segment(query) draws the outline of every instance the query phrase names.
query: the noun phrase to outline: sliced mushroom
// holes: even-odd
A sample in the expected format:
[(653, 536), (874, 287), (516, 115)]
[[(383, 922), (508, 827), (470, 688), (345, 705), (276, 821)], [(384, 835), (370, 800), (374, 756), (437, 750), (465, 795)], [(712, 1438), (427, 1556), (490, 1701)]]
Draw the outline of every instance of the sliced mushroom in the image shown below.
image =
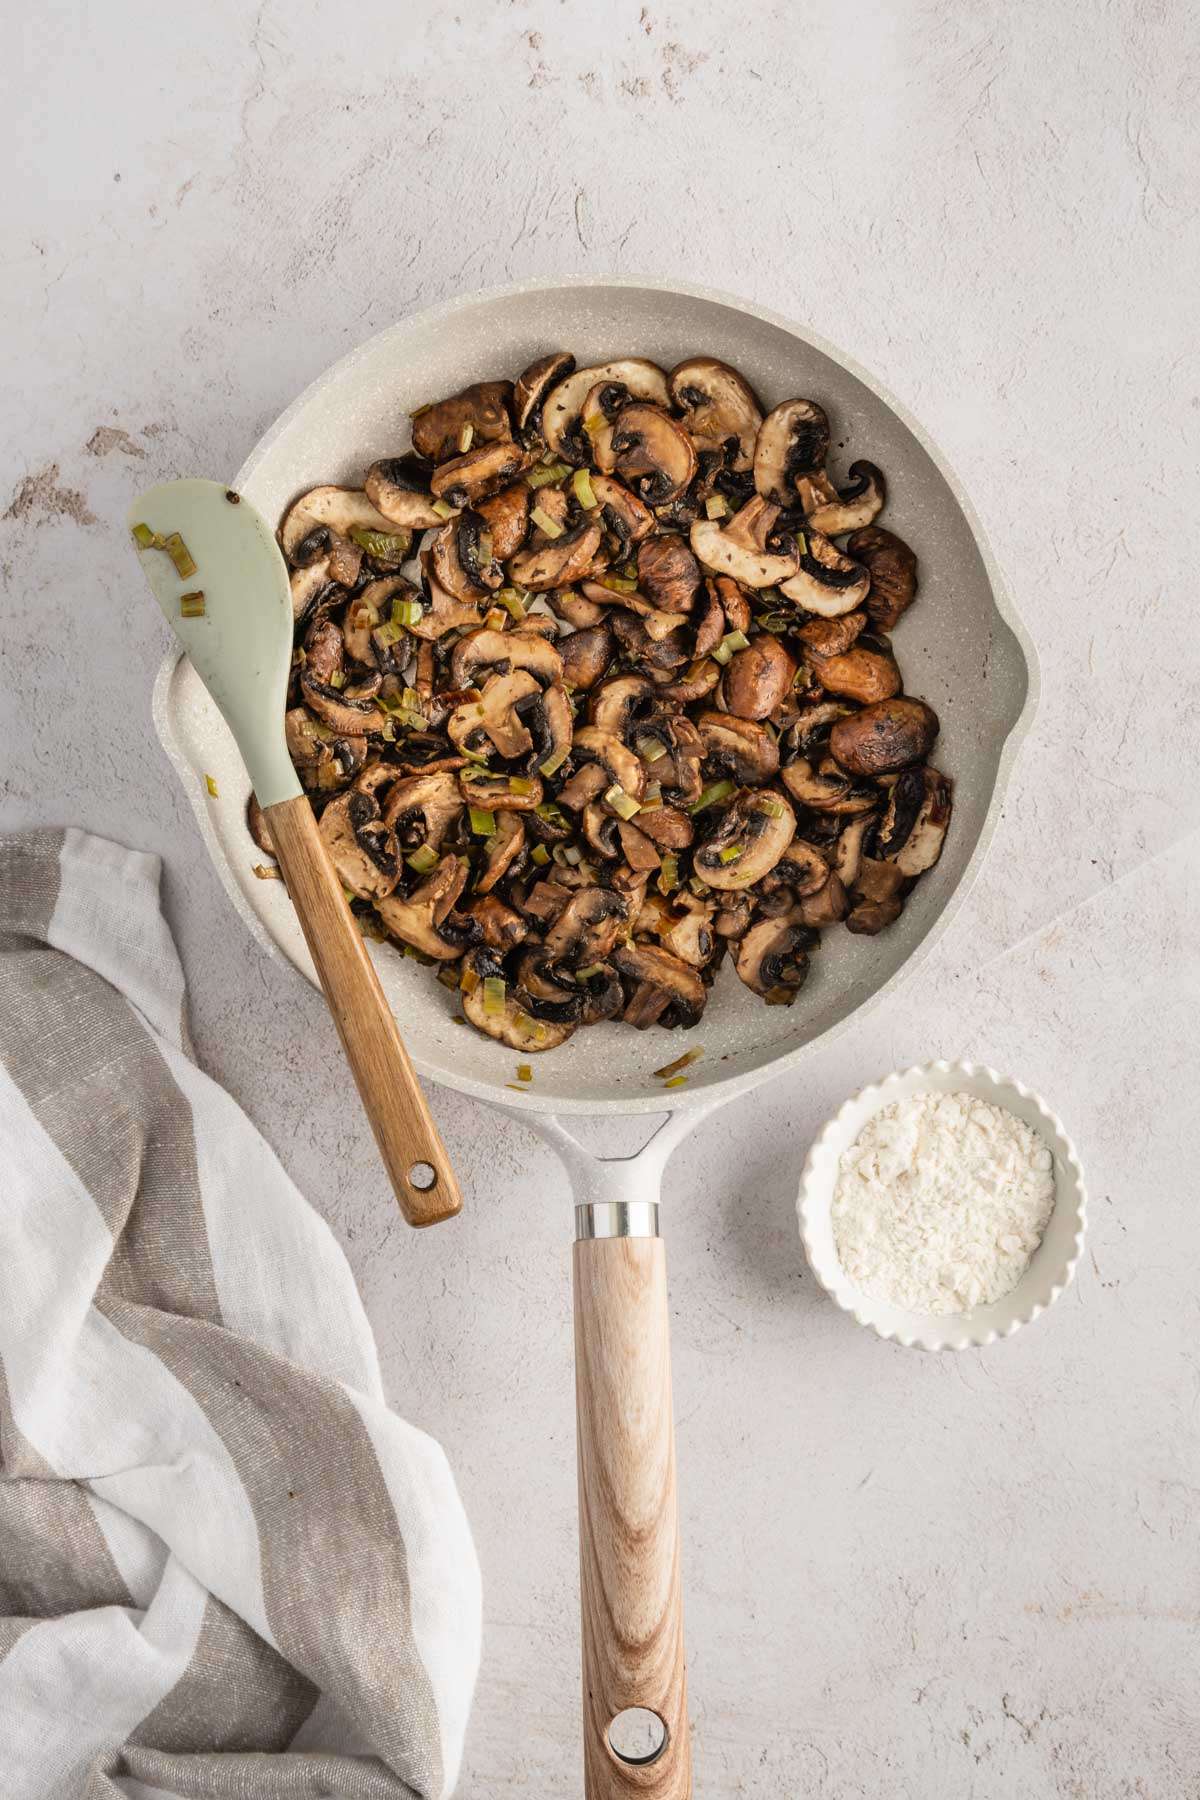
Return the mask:
[(650, 506), (664, 505), (683, 493), (695, 475), (697, 466), (696, 454), (687, 432), (666, 412), (654, 405), (635, 402), (622, 408), (612, 429), (611, 452), (616, 473), (628, 483), (635, 484), (642, 499)]
[[(396, 525), (376, 509), (363, 490), (323, 485), (307, 491), (294, 502), (285, 515), (278, 535), (283, 554), (294, 567), (314, 562), (323, 552), (327, 553), (333, 538), (348, 544), (353, 530), (374, 531), (392, 535)], [(356, 562), (353, 572), (329, 570), (333, 579), (353, 582), (357, 573)], [(362, 551), (357, 547), (357, 562), (361, 562)]]
[(360, 731), (340, 735), (302, 706), (290, 709), (285, 716), (285, 739), (290, 757), (305, 788), (311, 792), (327, 791), (345, 785), (365, 763), (367, 752), (367, 737)]
[(575, 370), (575, 359), (570, 353), (559, 351), (549, 353), (537, 359), (523, 370), (514, 385), (512, 401), (512, 414), (519, 438), (529, 444), (540, 441), (542, 434), (542, 408), (549, 391)]
[[(617, 823), (617, 834), (622, 852), (628, 865), (635, 871), (657, 871), (660, 866), (660, 856), (653, 840), (635, 823), (621, 819)], [(638, 819), (641, 821), (653, 815), (639, 812)]]
[(451, 827), (463, 812), (464, 803), (454, 772), (440, 771), (412, 776), (395, 782), (387, 796), (383, 816), (388, 827), (393, 830), (402, 849), (408, 852), (420, 848), (439, 850)]
[(795, 541), (798, 552), (798, 568), (791, 577), (779, 583), (781, 593), (807, 611), (829, 619), (852, 611), (865, 600), (870, 586), (870, 576), (864, 567), (843, 554), (827, 537), (810, 529), (799, 534)]
[(779, 750), (774, 738), (765, 726), (733, 714), (708, 711), (699, 714), (695, 722), (701, 739), (705, 764), (715, 772), (731, 776), (738, 785), (758, 787), (770, 780), (779, 769)]
[(578, 759), (598, 762), (609, 774), (613, 783), (619, 786), (631, 800), (640, 801), (644, 793), (646, 779), (644, 766), (638, 757), (615, 733), (587, 725), (574, 731), (573, 752)]
[(816, 704), (803, 706), (795, 721), (787, 730), (784, 741), (788, 758), (798, 755), (811, 760), (824, 753), (829, 745), (832, 728), (837, 722), (852, 715), (855, 710), (846, 702), (823, 700)]
[(799, 555), (795, 540), (787, 536), (776, 539), (777, 548), (772, 548), (772, 534), (780, 508), (756, 495), (743, 506), (728, 523), (700, 518), (690, 528), (690, 546), (700, 561), (717, 573), (727, 575), (748, 587), (758, 589), (785, 584), (798, 573)]
[(587, 628), (575, 630), (559, 640), (558, 647), (562, 659), (564, 684), (576, 690), (589, 691), (604, 677), (612, 662), (616, 646), (612, 632), (607, 624), (595, 624)]
[(682, 678), (674, 680), (660, 690), (663, 697), (678, 705), (689, 705), (704, 698), (716, 689), (721, 678), (721, 667), (709, 657), (691, 664)]
[(656, 720), (654, 735), (666, 746), (667, 756), (656, 761), (653, 767), (665, 799), (688, 807), (699, 799), (703, 786), (701, 767), (703, 756), (703, 744), (698, 730), (693, 721), (679, 713)]
[(643, 808), (637, 816), (637, 829), (660, 850), (676, 850), (685, 848), (692, 843), (694, 836), (694, 826), (688, 815), (679, 808), (667, 804), (651, 808)]
[(513, 777), (501, 772), (494, 772), (476, 764), (469, 764), (458, 770), (456, 777), (462, 795), (468, 806), (484, 811), (505, 810), (530, 813), (543, 802), (543, 784), (539, 777)]
[(843, 655), (852, 646), (867, 624), (868, 614), (863, 610), (855, 610), (834, 618), (816, 617), (805, 622), (796, 633), (797, 638), (820, 657)]
[(739, 372), (725, 363), (712, 358), (698, 357), (683, 361), (671, 371), (668, 379), (671, 398), (698, 448), (723, 449), (734, 439), (738, 446), (728, 465), (736, 471), (749, 471), (753, 466), (757, 437), (764, 418), (756, 396)]
[(720, 907), (714, 919), (714, 928), (718, 935), (732, 941), (739, 941), (749, 929), (753, 915), (753, 903), (750, 895), (733, 893), (723, 895)]
[(906, 879), (916, 877), (935, 865), (941, 853), (952, 810), (951, 785), (945, 777), (930, 767), (903, 771), (895, 780), (877, 836), (876, 853), (879, 858), (891, 862)]
[(619, 558), (627, 557), (635, 546), (654, 530), (655, 520), (653, 513), (622, 483), (607, 475), (592, 474), (591, 486), (598, 503), (605, 531), (616, 546)]
[(481, 750), (486, 756), (492, 747), (503, 758), (514, 758), (526, 754), (533, 748), (533, 739), (516, 711), (519, 701), (541, 693), (539, 682), (527, 670), (517, 669), (505, 674), (493, 674), (486, 682), (477, 700), (465, 700), (452, 711), (444, 727), (454, 745), (468, 754), (480, 752), (485, 741), (491, 748)]
[(320, 681), (306, 671), (302, 671), (300, 681), (301, 696), (308, 709), (337, 733), (349, 737), (382, 735), (386, 717), (375, 704), (375, 694), (379, 691), (380, 679), (377, 673), (369, 681), (354, 688), (338, 689)]
[(851, 889), (855, 887), (863, 864), (865, 841), (869, 832), (875, 828), (875, 815), (864, 814), (849, 821), (838, 837), (834, 859), (834, 869), (846, 888)]
[(777, 637), (765, 632), (755, 637), (748, 647), (735, 653), (727, 664), (723, 680), (725, 702), (730, 712), (746, 720), (761, 721), (770, 717), (790, 693), (796, 673), (797, 664)]
[(648, 538), (640, 544), (637, 554), (637, 576), (639, 588), (656, 608), (667, 614), (686, 614), (692, 611), (702, 580), (700, 567), (684, 539), (675, 533)]
[[(609, 774), (600, 763), (587, 762), (577, 769), (564, 784), (558, 794), (558, 804), (580, 813), (611, 784)], [(566, 839), (570, 832), (561, 832), (553, 835)]]
[(560, 681), (562, 676), (562, 660), (556, 647), (538, 634), (492, 630), (485, 628), (464, 636), (454, 647), (450, 661), (451, 677), (456, 687), (467, 687), (475, 684), (480, 673), (486, 669), (504, 668), (528, 670), (547, 686)]
[(478, 604), (503, 583), (503, 570), (499, 562), (484, 556), (486, 532), (480, 515), (470, 509), (447, 521), (431, 540), (429, 546), (429, 566), (433, 577), (442, 588), (457, 600)]
[(548, 448), (575, 466), (586, 466), (591, 460), (591, 445), (582, 424), (581, 414), (585, 398), (592, 389), (604, 381), (623, 385), (633, 398), (666, 407), (670, 401), (664, 372), (650, 361), (630, 358), (574, 371), (552, 388), (545, 398), (542, 409), (542, 431)]
[(522, 547), (528, 534), (531, 503), (530, 491), (525, 481), (519, 481), (478, 502), (476, 508), (492, 541), (492, 553), (497, 560), (507, 561)]
[(375, 910), (387, 931), (435, 960), (453, 960), (461, 954), (461, 944), (453, 944), (439, 934), (438, 926), (453, 907), (465, 883), (468, 871), (465, 861), (447, 854), (407, 899), (393, 893), (375, 902)]
[(438, 498), (455, 507), (462, 508), (494, 495), (511, 483), (528, 468), (532, 460), (531, 454), (510, 439), (482, 444), (438, 466), (431, 479), (431, 492)]
[(510, 872), (521, 856), (525, 845), (525, 824), (520, 814), (506, 810), (498, 810), (496, 814), (496, 830), (486, 842), (483, 868), (475, 882), (475, 891), (480, 894), (489, 894), (502, 878)]
[(850, 904), (844, 885), (836, 872), (830, 872), (827, 880), (819, 890), (800, 899), (799, 908), (804, 923), (818, 929), (828, 924), (837, 922), (846, 917)]
[(627, 674), (605, 681), (590, 698), (588, 709), (589, 723), (601, 730), (625, 739), (635, 722), (646, 721), (653, 710), (656, 697), (653, 685), (647, 678), (634, 674)]
[(769, 873), (787, 850), (795, 833), (795, 818), (790, 806), (775, 794), (742, 793), (727, 807), (711, 837), (695, 851), (693, 861), (697, 872), (709, 886), (722, 891), (749, 888)]
[(531, 947), (521, 955), (516, 968), (517, 989), (515, 996), (518, 1004), (523, 1004), (534, 1018), (558, 1025), (576, 1025), (582, 1022), (584, 997), (568, 971), (556, 969), (547, 951), (541, 947)]
[(395, 835), (382, 816), (375, 795), (356, 789), (333, 800), (323, 811), (319, 826), (320, 833), (338, 876), (344, 887), (360, 897), (374, 901), (391, 893), (399, 879), (400, 869), (399, 853)]
[(695, 614), (695, 634), (692, 647), (697, 658), (707, 658), (720, 642), (726, 631), (726, 617), (720, 595), (721, 586), (733, 587), (737, 586), (726, 577), (710, 577), (706, 579), (703, 599)]
[(624, 610), (616, 610), (612, 618), (612, 627), (622, 645), (628, 663), (643, 670), (655, 681), (670, 681), (672, 671), (688, 661), (686, 635), (682, 625), (665, 630), (661, 635), (652, 636), (648, 627), (652, 623), (662, 624), (670, 615), (636, 616)]
[(853, 775), (877, 777), (894, 772), (925, 760), (938, 734), (939, 722), (936, 713), (923, 701), (905, 696), (896, 696), (850, 714), (835, 723), (829, 735), (829, 748), (840, 765)]
[(246, 821), (248, 830), (255, 844), (266, 854), (272, 857), (276, 855), (273, 839), (266, 824), (264, 813), (255, 795), (251, 793), (247, 805)]
[(584, 598), (574, 589), (545, 590), (547, 602), (556, 616), (577, 629), (588, 629), (606, 623), (607, 605), (600, 605)]
[(572, 1035), (574, 1024), (535, 1018), (525, 1005), (525, 996), (506, 982), (498, 1004), (485, 982), (494, 975), (503, 981), (502, 967), (490, 950), (475, 951), (467, 960), (467, 967), (476, 977), (475, 984), (463, 990), (462, 1003), (465, 1016), (481, 1032), (517, 1051), (532, 1054), (558, 1047)]
[(346, 646), (342, 631), (330, 618), (319, 618), (306, 635), (304, 646), (304, 668), (318, 681), (328, 685), (343, 671)]
[(490, 894), (472, 900), (463, 913), (453, 915), (453, 923), (457, 924), (461, 919), (478, 941), (504, 954), (528, 937), (529, 926), (526, 920), (515, 910)]
[(810, 526), (827, 536), (836, 536), (868, 527), (885, 505), (887, 491), (885, 479), (881, 471), (872, 463), (860, 460), (849, 465), (849, 485), (839, 490), (823, 474), (802, 478), (796, 483), (800, 501)]
[(574, 894), (546, 936), (545, 945), (548, 956), (556, 963), (584, 965), (606, 960), (630, 915), (630, 905), (626, 898), (610, 889), (593, 886)]
[[(708, 994), (696, 971), (667, 951), (648, 943), (619, 944), (613, 950), (611, 959), (620, 973), (630, 981), (656, 989), (668, 996), (668, 1007), (676, 1022), (686, 1028), (699, 1021)], [(660, 1009), (656, 1017), (661, 1019), (667, 1009)], [(646, 1023), (656, 1022), (654, 1018), (647, 1018)]]
[(738, 943), (734, 960), (735, 971), (746, 986), (775, 1005), (791, 1005), (807, 977), (809, 964), (807, 952), (816, 939), (816, 933), (806, 925), (797, 909), (752, 925)]
[(568, 587), (588, 573), (601, 541), (601, 526), (586, 514), (581, 522), (560, 536), (530, 546), (511, 559), (507, 567), (512, 581), (530, 591), (540, 592), (553, 588)]
[(795, 504), (798, 478), (810, 476), (823, 469), (828, 453), (830, 436), (828, 416), (816, 402), (805, 399), (794, 399), (782, 403), (767, 415), (758, 433), (754, 462), (755, 485), (761, 497), (781, 507)]
[(457, 394), (422, 408), (412, 418), (413, 447), (420, 457), (439, 463), (463, 454), (475, 445), (511, 438), (511, 424), (508, 408), (513, 389), (508, 381), (474, 383)]
[(857, 935), (874, 935), (898, 919), (903, 909), (902, 893), (906, 880), (894, 863), (863, 857), (854, 886), (854, 904), (845, 921), (848, 930)]
[(593, 581), (583, 581), (581, 591), (589, 603), (599, 606), (607, 605), (633, 612), (640, 620), (644, 631), (651, 643), (660, 643), (668, 639), (686, 623), (686, 615), (679, 613), (664, 613), (636, 592), (622, 592)]
[(683, 894), (679, 910), (667, 908), (667, 916), (658, 934), (663, 947), (691, 967), (704, 969), (712, 959), (717, 943), (713, 922), (717, 903), (695, 898), (689, 894)]
[(868, 705), (887, 700), (898, 694), (901, 686), (900, 672), (889, 648), (873, 649), (857, 641), (844, 654), (829, 656), (817, 655), (810, 650), (810, 663), (821, 685), (827, 692), (839, 694)]
[(890, 633), (915, 598), (918, 582), (916, 555), (905, 542), (883, 527), (869, 526), (854, 532), (847, 542), (847, 554), (863, 564), (869, 571), (871, 584), (866, 603), (868, 612), (876, 629)]
[(817, 846), (797, 836), (787, 848), (768, 879), (784, 885), (800, 898), (815, 893), (824, 886), (829, 876), (830, 866)]
[(431, 466), (418, 457), (407, 453), (399, 457), (382, 459), (372, 464), (365, 477), (364, 486), (367, 497), (389, 523), (389, 531), (395, 524), (410, 530), (435, 529), (444, 521), (434, 507), (430, 488)]
[(618, 819), (611, 809), (597, 799), (588, 803), (583, 810), (582, 817), (583, 835), (592, 850), (603, 860), (617, 860), (622, 853), (617, 835)]
[(313, 563), (292, 570), (289, 580), (293, 620), (297, 627), (314, 613), (325, 595), (334, 600), (339, 599), (342, 591), (339, 584), (332, 583), (329, 571), (329, 557), (325, 556)]
[(815, 770), (808, 758), (798, 757), (782, 768), (781, 779), (790, 794), (798, 803), (818, 812), (826, 812), (839, 816), (852, 816), (874, 810), (878, 804), (878, 792), (873, 788), (859, 786), (829, 757), (824, 758)]

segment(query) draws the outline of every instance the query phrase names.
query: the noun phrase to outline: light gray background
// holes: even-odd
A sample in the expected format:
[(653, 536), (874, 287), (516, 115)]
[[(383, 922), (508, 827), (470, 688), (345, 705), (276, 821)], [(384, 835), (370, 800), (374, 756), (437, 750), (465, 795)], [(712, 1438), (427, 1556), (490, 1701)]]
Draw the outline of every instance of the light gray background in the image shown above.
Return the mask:
[[(1200, 39), (1191, 8), (1143, 0), (994, 4), (508, 4), (121, 4), (44, 6), (24, 27), (27, 61), (5, 69), (5, 422), (1, 487), (3, 822), (77, 823), (162, 855), (202, 1062), (236, 1094), (341, 1236), (367, 1299), (395, 1403), (447, 1443), (475, 1524), (486, 1580), (486, 1651), (461, 1794), (555, 1796), (578, 1792), (576, 1587), (566, 1188), (551, 1155), (521, 1128), (440, 1090), (432, 1101), (470, 1198), (458, 1225), (417, 1238), (399, 1224), (316, 995), (256, 949), (233, 918), (149, 726), (149, 689), (167, 639), (123, 542), (123, 509), (136, 488), (177, 473), (226, 474), (302, 384), (362, 337), (429, 300), (530, 275), (637, 271), (731, 288), (808, 323), (879, 373), (922, 419), (971, 492), (1042, 657), (1044, 701), (981, 883), (916, 983), (793, 1075), (710, 1120), (674, 1158), (667, 1183), (696, 1790), (715, 1799), (1193, 1800), (1200, 1772), (1197, 1121), (1197, 497)], [(991, 1061), (1043, 1090), (1078, 1141), (1093, 1192), (1092, 1234), (1077, 1283), (1052, 1314), (1005, 1346), (938, 1359), (880, 1344), (833, 1310), (804, 1272), (792, 1215), (797, 1173), (812, 1132), (847, 1092), (892, 1067), (941, 1055)]]

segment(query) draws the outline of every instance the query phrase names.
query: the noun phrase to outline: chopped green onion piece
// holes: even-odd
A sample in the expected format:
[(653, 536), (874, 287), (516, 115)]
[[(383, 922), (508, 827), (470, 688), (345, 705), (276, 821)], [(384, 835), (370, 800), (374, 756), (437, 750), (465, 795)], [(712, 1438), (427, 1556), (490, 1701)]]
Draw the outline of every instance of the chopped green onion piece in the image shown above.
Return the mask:
[(781, 611), (773, 611), (759, 617), (758, 624), (761, 629), (773, 634), (780, 634), (792, 628), (796, 621), (795, 616)]
[(461, 428), (458, 440), (458, 447), (460, 454), (465, 454), (471, 447), (474, 434), (474, 427), (469, 421)]
[(556, 846), (556, 849), (562, 848), (565, 861), (572, 866), (579, 866), (582, 862), (582, 853), (573, 845)]
[(211, 775), (206, 773), (204, 777), (208, 794), (215, 799), (219, 798), (219, 792), (217, 784), (215, 780)]
[(470, 824), (472, 833), (484, 837), (490, 836), (496, 831), (496, 825), (494, 811), (471, 807), (469, 811)]
[(621, 575), (606, 573), (600, 577), (600, 584), (611, 591), (625, 594), (635, 592), (637, 588), (637, 579)]
[(526, 617), (526, 611), (521, 593), (515, 588), (506, 587), (499, 590), (496, 598), (507, 610), (514, 620), (518, 621)]
[(475, 991), (479, 984), (480, 978), (476, 971), (468, 966), (463, 969), (460, 982), (460, 990), (469, 995)]
[(698, 1047), (688, 1051), (670, 1063), (654, 1071), (654, 1077), (662, 1079), (668, 1079), (678, 1074), (702, 1058), (704, 1052), (702, 1048)]
[(661, 783), (653, 782), (647, 785), (642, 801), (642, 810), (652, 810), (660, 808), (663, 804)]
[(729, 779), (722, 779), (705, 787), (697, 801), (689, 809), (690, 813), (695, 814), (729, 797), (734, 791), (734, 782)]
[(410, 420), (415, 421), (429, 412), (432, 408), (433, 403), (425, 403), (409, 413)]
[(262, 864), (257, 864), (252, 866), (252, 871), (259, 880), (282, 880), (281, 872), (277, 866), (270, 866)]
[(665, 1089), (671, 1089), (680, 1087), (687, 1084), (688, 1077), (684, 1075), (680, 1075), (664, 1082), (663, 1085)]
[(454, 516), (455, 509), (444, 500), (438, 499), (432, 502), (432, 509), (443, 519), (448, 519)]
[(487, 629), (499, 631), (503, 630), (507, 622), (508, 615), (505, 609), (498, 607), (492, 607), (485, 616), (484, 624)]
[(607, 427), (609, 422), (602, 412), (596, 412), (584, 419), (583, 424), (585, 432), (592, 438)]
[(483, 985), (484, 993), (484, 1011), (486, 1015), (494, 1016), (504, 1014), (506, 1002), (506, 982), (502, 977), (484, 977)]
[(539, 843), (535, 845), (531, 853), (533, 863), (541, 868), (548, 865), (551, 859), (549, 852), (544, 845)]
[(414, 625), (423, 617), (425, 610), (424, 602), (418, 600), (405, 599), (393, 601), (391, 621), (405, 627)]
[(734, 652), (748, 647), (749, 641), (744, 633), (739, 630), (735, 630), (725, 635), (713, 651), (712, 655), (715, 660), (723, 664), (727, 664), (731, 658)]
[(659, 740), (651, 735), (637, 740), (636, 747), (638, 755), (645, 761), (649, 763), (654, 763), (667, 753), (667, 747)]
[(667, 853), (662, 857), (660, 871), (656, 884), (660, 893), (667, 895), (679, 886), (679, 868), (678, 857), (673, 853)]
[(483, 563), (490, 564), (493, 559), (493, 541), (490, 533), (485, 531), (479, 534), (478, 543), (479, 560)]
[(527, 472), (524, 478), (527, 485), (532, 491), (537, 491), (560, 480), (561, 476), (554, 467), (542, 467)]
[(386, 647), (391, 646), (399, 642), (404, 637), (403, 624), (394, 618), (377, 627), (374, 634), (380, 644)]
[(139, 523), (132, 526), (132, 534), (137, 545), (143, 549), (157, 547), (159, 541), (157, 536), (147, 524)]
[(412, 533), (404, 531), (388, 533), (359, 526), (352, 526), (348, 534), (351, 540), (369, 556), (380, 562), (400, 563), (405, 560), (411, 546)]
[(526, 777), (509, 777), (508, 786), (510, 792), (517, 795), (525, 796), (533, 792), (533, 781)]
[(636, 580), (638, 571), (635, 562), (631, 560), (628, 561), (619, 568), (618, 573), (625, 578), (629, 579)]
[(553, 519), (540, 506), (533, 508), (530, 517), (533, 524), (542, 530), (547, 537), (554, 540), (562, 536), (565, 528)]
[(561, 808), (553, 802), (542, 802), (535, 807), (536, 814), (547, 823), (557, 827), (566, 827), (567, 819)]
[(808, 549), (806, 535), (802, 532), (796, 533), (796, 543), (800, 555), (804, 556), (808, 554)]
[(569, 749), (565, 748), (551, 754), (539, 766), (539, 772), (542, 776), (549, 777), (557, 772), (569, 755)]
[(439, 860), (437, 852), (430, 845), (426, 844), (421, 846), (406, 858), (407, 864), (419, 874), (426, 874), (435, 867)]
[(604, 798), (608, 805), (624, 820), (631, 820), (641, 809), (639, 803), (635, 800), (618, 784), (614, 783), (605, 793)]
[(591, 483), (589, 471), (585, 469), (577, 469), (572, 478), (572, 486), (576, 497), (582, 507), (586, 510), (594, 510), (599, 503)]
[(186, 618), (204, 617), (206, 609), (204, 591), (197, 590), (182, 594), (180, 601), (181, 617)]
[(739, 860), (742, 855), (742, 847), (735, 845), (723, 847), (719, 852), (719, 861), (723, 864), (729, 864)]
[(705, 896), (712, 891), (700, 876), (693, 875), (689, 880), (688, 884), (691, 891), (699, 897)]
[(345, 672), (341, 670), (335, 670), (330, 674), (329, 681), (329, 686), (338, 692), (344, 688), (346, 680)]
[(179, 533), (174, 531), (162, 539), (159, 547), (165, 550), (171, 558), (177, 574), (183, 580), (195, 574), (197, 566)]
[(760, 801), (760, 810), (770, 817), (777, 819), (783, 817), (785, 813), (785, 808), (782, 802), (770, 795), (764, 795)]
[(709, 520), (714, 520), (725, 516), (728, 511), (727, 503), (721, 494), (712, 494), (705, 500), (705, 507), (706, 515)]
[(531, 1065), (525, 1063), (517, 1065), (516, 1075), (519, 1082), (527, 1083), (532, 1081), (533, 1077), (533, 1073)]
[(439, 967), (435, 978), (444, 986), (455, 991), (459, 990), (459, 977), (453, 964), (442, 963)]

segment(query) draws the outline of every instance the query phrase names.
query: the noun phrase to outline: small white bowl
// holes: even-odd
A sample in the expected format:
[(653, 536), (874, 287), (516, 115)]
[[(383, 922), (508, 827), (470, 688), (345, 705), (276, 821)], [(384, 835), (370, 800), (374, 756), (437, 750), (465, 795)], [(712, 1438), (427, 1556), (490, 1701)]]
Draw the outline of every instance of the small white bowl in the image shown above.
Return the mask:
[[(1069, 1285), (1082, 1249), (1086, 1223), (1086, 1191), (1078, 1153), (1059, 1120), (1031, 1089), (984, 1066), (940, 1062), (895, 1073), (849, 1098), (812, 1144), (802, 1172), (797, 1210), (804, 1249), (814, 1276), (839, 1307), (882, 1337), (906, 1346), (935, 1350), (980, 1347), (1009, 1336), (1045, 1311)], [(1037, 1132), (1054, 1158), (1055, 1205), (1042, 1241), (1017, 1285), (998, 1301), (963, 1312), (934, 1315), (915, 1313), (863, 1294), (843, 1271), (836, 1252), (831, 1212), (841, 1153), (855, 1142), (869, 1117), (910, 1093), (928, 1092), (966, 1092), (1007, 1110)]]

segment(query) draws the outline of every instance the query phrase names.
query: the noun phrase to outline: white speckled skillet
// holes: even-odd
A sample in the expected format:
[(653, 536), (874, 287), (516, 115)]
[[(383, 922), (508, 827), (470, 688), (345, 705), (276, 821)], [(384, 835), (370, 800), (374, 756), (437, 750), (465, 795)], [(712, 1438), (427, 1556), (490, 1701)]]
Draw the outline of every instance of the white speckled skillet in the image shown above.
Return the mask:
[[(407, 444), (407, 413), (426, 400), (480, 378), (511, 375), (548, 348), (569, 348), (582, 364), (635, 353), (668, 367), (688, 354), (712, 354), (740, 368), (768, 406), (799, 393), (819, 399), (832, 419), (835, 472), (860, 455), (884, 469), (890, 494), (883, 522), (910, 543), (920, 558), (921, 593), (894, 636), (907, 690), (930, 701), (942, 720), (935, 762), (954, 782), (954, 817), (940, 864), (919, 883), (898, 923), (874, 939), (831, 930), (813, 957), (810, 979), (792, 1008), (766, 1008), (723, 969), (700, 1027), (685, 1037), (612, 1025), (590, 1028), (535, 1062), (532, 1086), (514, 1094), (515, 1053), (453, 1023), (456, 1002), (424, 969), (384, 947), (375, 960), (420, 1073), (518, 1114), (557, 1146), (570, 1171), (577, 1201), (576, 1304), (579, 1381), (587, 1794), (679, 1796), (689, 1793), (662, 1247), (657, 1235), (657, 1179), (669, 1152), (698, 1117), (803, 1061), (818, 1043), (920, 966), (979, 871), (1000, 811), (1004, 786), (1037, 704), (1037, 662), (966, 495), (916, 422), (862, 368), (784, 319), (722, 294), (635, 278), (536, 282), (435, 306), (383, 331), (322, 374), (265, 434), (233, 482), (270, 519), (304, 488), (329, 481), (358, 485), (369, 462)], [(299, 926), (281, 884), (258, 881), (244, 815), (248, 784), (230, 735), (189, 665), (170, 656), (155, 685), (155, 725), (192, 801), (207, 847), (234, 905), (258, 940), (316, 980)], [(551, 1114), (673, 1113), (636, 1158), (600, 1159), (583, 1150)], [(606, 1735), (610, 1718), (634, 1705), (659, 1713), (667, 1728), (653, 1763), (625, 1760)], [(705, 1050), (683, 1087), (667, 1092), (651, 1071), (695, 1043)], [(219, 798), (209, 798), (202, 773), (215, 775)]]

